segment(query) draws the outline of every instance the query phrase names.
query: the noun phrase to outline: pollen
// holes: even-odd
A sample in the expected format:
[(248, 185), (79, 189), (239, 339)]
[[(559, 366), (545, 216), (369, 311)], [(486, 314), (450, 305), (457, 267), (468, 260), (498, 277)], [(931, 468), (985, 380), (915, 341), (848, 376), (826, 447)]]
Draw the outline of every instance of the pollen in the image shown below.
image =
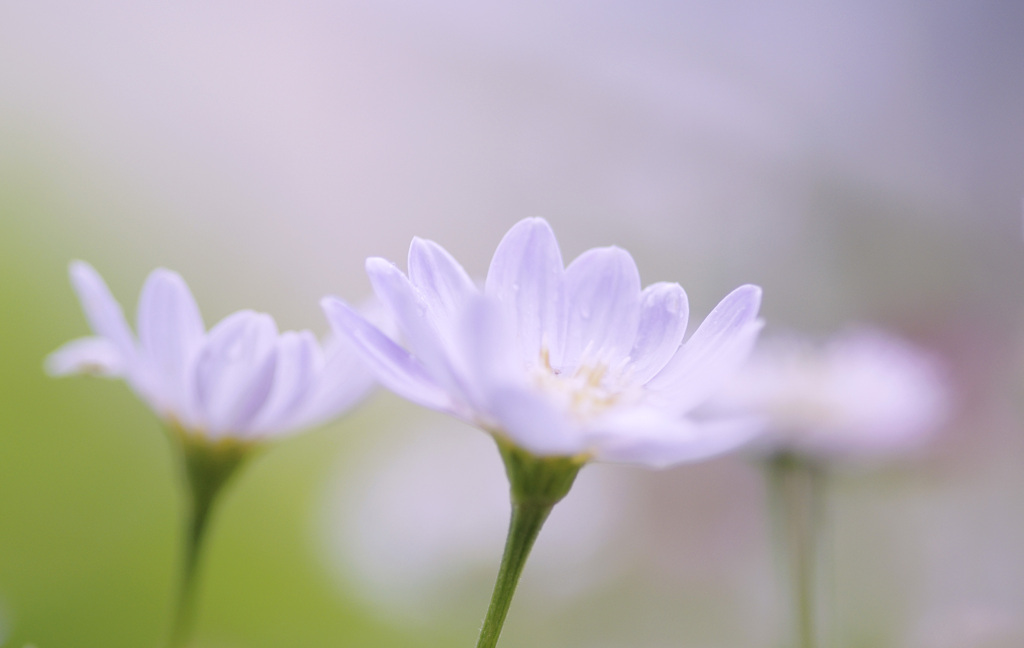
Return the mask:
[(562, 401), (577, 418), (583, 420), (593, 417), (616, 405), (622, 395), (618, 390), (610, 389), (606, 380), (609, 373), (608, 366), (602, 363), (590, 364), (582, 364), (571, 373), (562, 371), (552, 366), (548, 349), (543, 347), (534, 374), (534, 381), (539, 388)]

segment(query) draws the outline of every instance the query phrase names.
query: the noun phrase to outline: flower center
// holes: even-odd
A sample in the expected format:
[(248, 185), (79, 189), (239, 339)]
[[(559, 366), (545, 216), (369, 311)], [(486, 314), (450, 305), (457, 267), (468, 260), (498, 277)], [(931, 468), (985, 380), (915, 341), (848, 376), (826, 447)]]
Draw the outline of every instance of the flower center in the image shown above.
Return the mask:
[(540, 356), (540, 361), (534, 371), (534, 382), (540, 389), (556, 398), (580, 419), (592, 418), (615, 406), (622, 396), (621, 391), (610, 389), (607, 384), (608, 366), (603, 363), (581, 363), (570, 375), (551, 366), (549, 350), (542, 348)]

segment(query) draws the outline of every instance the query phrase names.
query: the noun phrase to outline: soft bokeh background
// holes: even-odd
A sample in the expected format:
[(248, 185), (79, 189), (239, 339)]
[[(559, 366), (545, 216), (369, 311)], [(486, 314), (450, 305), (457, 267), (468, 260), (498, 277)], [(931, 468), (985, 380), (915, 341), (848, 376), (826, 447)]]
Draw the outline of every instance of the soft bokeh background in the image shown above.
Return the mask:
[[(369, 293), (361, 262), (370, 254), (401, 260), (413, 234), (436, 239), (479, 276), (504, 230), (521, 217), (543, 215), (554, 225), (567, 259), (594, 245), (618, 244), (635, 254), (645, 281), (678, 280), (699, 316), (739, 282), (763, 284), (768, 328), (825, 334), (855, 320), (884, 325), (947, 357), (958, 391), (958, 415), (924, 455), (885, 466), (843, 471), (831, 491), (833, 632), (843, 647), (984, 648), (1024, 646), (1024, 320), (1021, 207), (1024, 172), (1024, 4), (1006, 1), (868, 0), (856, 3), (754, 2), (467, 2), (33, 2), (12, 0), (0, 8), (0, 646), (136, 648), (159, 645), (168, 623), (181, 512), (171, 453), (156, 421), (123, 385), (88, 379), (50, 380), (41, 373), (44, 354), (87, 330), (65, 276), (69, 258), (94, 262), (130, 313), (146, 273), (161, 264), (184, 274), (210, 323), (243, 306), (272, 312), (283, 327), (326, 330), (316, 302), (327, 292), (358, 301)], [(251, 463), (222, 503), (207, 557), (196, 646), (227, 648), (350, 646), (470, 646), (479, 627), (504, 534), (505, 497), (499, 459), (484, 435), (381, 394), (342, 421), (282, 442)], [(779, 610), (765, 528), (762, 476), (750, 461), (733, 457), (661, 472), (611, 466), (589, 466), (541, 539), (507, 624), (504, 646), (752, 648), (777, 645)]]

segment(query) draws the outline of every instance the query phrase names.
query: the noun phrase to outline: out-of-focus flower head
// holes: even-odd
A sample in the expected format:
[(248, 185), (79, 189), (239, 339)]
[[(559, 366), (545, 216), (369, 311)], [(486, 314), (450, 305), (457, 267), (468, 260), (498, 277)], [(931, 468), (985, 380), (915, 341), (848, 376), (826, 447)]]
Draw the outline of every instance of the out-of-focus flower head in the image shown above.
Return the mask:
[(934, 355), (906, 341), (876, 329), (862, 328), (845, 331), (819, 345), (796, 337), (766, 338), (753, 353), (750, 360), (715, 400), (713, 406), (734, 413), (745, 413), (760, 416), (765, 432), (758, 445), (769, 454), (788, 453), (826, 459), (849, 457), (876, 457), (912, 450), (928, 439), (949, 417), (951, 392), (940, 361)]
[(348, 335), (359, 347), (382, 384), (411, 401), (456, 416), (492, 433), (498, 440), (540, 456), (560, 456), (660, 466), (707, 457), (735, 447), (749, 437), (749, 429), (735, 420), (696, 422), (686, 415), (715, 392), (747, 357), (762, 325), (757, 315), (762, 291), (754, 285), (741, 286), (726, 297), (684, 344), (689, 309), (686, 294), (677, 283), (656, 283), (642, 290), (638, 270), (630, 254), (616, 247), (590, 249), (565, 268), (554, 232), (544, 219), (534, 218), (518, 222), (499, 243), (482, 288), (473, 282), (458, 262), (437, 243), (415, 238), (410, 247), (407, 275), (387, 260), (371, 257), (365, 265), (378, 298), (392, 314), (407, 347), (398, 344), (337, 298), (326, 298), (323, 305), (336, 333)]
[(77, 260), (70, 265), (70, 277), (95, 336), (70, 341), (46, 359), (47, 370), (54, 375), (86, 373), (123, 378), (162, 420), (190, 434), (214, 439), (227, 438), (255, 440), (290, 432), (331, 419), (358, 401), (372, 385), (371, 376), (347, 340), (335, 338), (322, 347), (310, 331), (279, 333), (275, 322), (270, 315), (246, 310), (229, 315), (207, 332), (192, 294), (180, 275), (165, 269), (154, 270), (146, 280), (138, 302), (137, 337), (130, 330), (121, 308), (98, 273), (88, 264)]

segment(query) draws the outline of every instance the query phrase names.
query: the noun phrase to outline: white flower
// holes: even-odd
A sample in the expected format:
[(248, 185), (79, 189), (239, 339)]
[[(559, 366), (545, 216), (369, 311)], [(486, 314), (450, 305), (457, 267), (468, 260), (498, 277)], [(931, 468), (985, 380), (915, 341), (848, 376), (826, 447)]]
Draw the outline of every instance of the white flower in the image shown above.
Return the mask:
[(118, 304), (97, 272), (85, 262), (72, 262), (70, 277), (95, 336), (74, 340), (47, 357), (46, 368), (52, 374), (88, 373), (124, 378), (133, 389), (162, 419), (187, 431), (214, 439), (225, 437), (257, 439), (307, 427), (336, 416), (359, 400), (370, 389), (372, 378), (348, 342), (335, 339), (323, 349), (310, 331), (279, 333), (272, 316), (245, 310), (228, 316), (207, 332), (196, 304), (182, 277), (166, 269), (155, 269), (146, 280), (139, 299), (137, 319), (138, 338), (133, 335)]
[(939, 362), (930, 354), (905, 341), (871, 328), (845, 332), (819, 346), (792, 337), (764, 341), (735, 379), (720, 394), (714, 405), (732, 412), (760, 415), (768, 432), (761, 439), (767, 452), (785, 452), (822, 457), (884, 455), (912, 449), (928, 438), (948, 417), (950, 394)]
[(638, 269), (628, 252), (616, 247), (590, 249), (565, 268), (554, 233), (544, 219), (526, 219), (513, 227), (498, 246), (482, 289), (473, 282), (461, 266), (438, 244), (417, 238), (410, 244), (408, 276), (387, 260), (368, 258), (366, 267), (377, 296), (391, 312), (409, 349), (403, 348), (338, 299), (326, 298), (322, 304), (337, 334), (347, 334), (357, 343), (381, 384), (413, 402), (460, 417), (532, 453), (543, 456), (567, 456), (659, 466), (701, 458), (731, 449), (748, 438), (749, 431), (734, 421), (698, 423), (685, 417), (690, 410), (711, 396), (746, 358), (762, 324), (757, 318), (761, 290), (751, 285), (740, 287), (722, 301), (687, 342), (682, 343), (688, 316), (687, 296), (678, 284), (658, 283), (641, 290)]

